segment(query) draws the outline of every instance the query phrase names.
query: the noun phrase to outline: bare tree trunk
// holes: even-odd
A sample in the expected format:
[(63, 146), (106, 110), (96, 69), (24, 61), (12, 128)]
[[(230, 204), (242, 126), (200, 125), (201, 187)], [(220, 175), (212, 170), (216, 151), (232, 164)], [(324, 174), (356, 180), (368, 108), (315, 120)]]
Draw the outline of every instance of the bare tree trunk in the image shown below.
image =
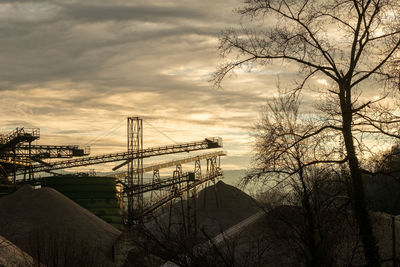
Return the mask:
[(309, 243), (310, 255), (311, 258), (307, 265), (311, 267), (316, 267), (323, 266), (321, 260), (321, 250), (318, 243), (317, 244), (316, 231), (316, 227), (314, 218), (312, 210), (310, 203), (309, 194), (305, 193), (302, 200), (303, 204), (303, 208), (305, 209), (306, 220), (306, 224), (307, 230), (306, 228), (307, 238)]
[(380, 265), (380, 259), (379, 252), (373, 232), (371, 220), (367, 209), (361, 171), (360, 171), (358, 159), (355, 150), (352, 131), (352, 112), (351, 91), (350, 86), (344, 86), (340, 87), (340, 103), (343, 121), (343, 129), (342, 131), (347, 154), (351, 178), (350, 194), (353, 201), (353, 207), (355, 215), (359, 228), (360, 237), (363, 244), (365, 258), (367, 262), (367, 266), (375, 267)]
[(301, 182), (302, 188), (302, 204), (305, 212), (306, 224), (306, 232), (308, 244), (310, 255), (310, 259), (307, 259), (307, 266), (312, 267), (317, 267), (322, 266), (321, 257), (321, 250), (317, 243), (316, 232), (316, 225), (315, 220), (311, 206), (310, 199), (310, 195), (307, 187), (304, 180), (304, 176), (303, 169), (300, 162), (298, 162), (299, 168), (299, 178)]

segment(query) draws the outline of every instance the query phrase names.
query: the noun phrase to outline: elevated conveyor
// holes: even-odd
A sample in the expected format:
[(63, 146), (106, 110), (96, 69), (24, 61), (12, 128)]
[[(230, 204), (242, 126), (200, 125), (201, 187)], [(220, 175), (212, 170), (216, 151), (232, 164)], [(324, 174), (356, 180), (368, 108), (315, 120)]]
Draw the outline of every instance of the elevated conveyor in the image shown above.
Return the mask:
[[(127, 161), (138, 158), (144, 158), (169, 154), (188, 152), (200, 150), (218, 148), (222, 147), (222, 138), (213, 137), (198, 141), (190, 142), (173, 145), (148, 148), (142, 150), (142, 151), (130, 153), (126, 152), (115, 153), (98, 155), (98, 156), (83, 157), (75, 159), (51, 162), (47, 163), (52, 166), (50, 166), (43, 164), (36, 164), (31, 166), (31, 171), (36, 172), (49, 171), (53, 170), (77, 167), (120, 161)], [(16, 174), (23, 174), (23, 170), (18, 170)]]
[[(134, 170), (135, 173), (140, 172), (147, 173), (145, 172), (150, 172), (164, 168), (172, 167), (178, 165), (196, 161), (196, 160), (200, 160), (207, 159), (220, 156), (224, 156), (227, 154), (223, 151), (217, 151), (215, 152), (207, 153), (193, 156), (164, 162), (153, 164), (148, 166), (144, 166), (143, 169), (139, 170)], [(127, 172), (119, 172), (114, 174), (114, 177), (119, 179), (123, 179), (127, 174)]]
[[(42, 159), (51, 158), (68, 158), (77, 157), (88, 156), (90, 152), (90, 148), (88, 147), (83, 148), (78, 146), (72, 145), (67, 146), (51, 145), (29, 145), (24, 144), (18, 145), (15, 149), (15, 155), (19, 157), (27, 157), (29, 156)], [(13, 152), (8, 154), (13, 155)]]
[(183, 195), (184, 193), (194, 189), (202, 184), (215, 179), (222, 178), (222, 173), (220, 169), (218, 171), (204, 175), (198, 179), (191, 180), (191, 173), (186, 173), (178, 180), (174, 178), (169, 179), (161, 181), (157, 185), (151, 184), (144, 184), (142, 188), (140, 188), (131, 191), (131, 195), (140, 194), (158, 189), (172, 187), (175, 185), (182, 184), (182, 186), (176, 188), (173, 193), (166, 196), (146, 207), (144, 207), (142, 214), (135, 214), (135, 216), (142, 218), (147, 216), (159, 208), (173, 200)]

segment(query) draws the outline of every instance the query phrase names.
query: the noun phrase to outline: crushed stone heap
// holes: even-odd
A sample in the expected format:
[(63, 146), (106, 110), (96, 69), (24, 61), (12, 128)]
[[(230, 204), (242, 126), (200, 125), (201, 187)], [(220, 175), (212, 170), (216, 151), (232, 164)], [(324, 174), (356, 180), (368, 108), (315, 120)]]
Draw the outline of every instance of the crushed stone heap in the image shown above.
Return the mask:
[(121, 232), (52, 188), (45, 188), (35, 189), (29, 185), (25, 185), (13, 194), (4, 197), (0, 199), (0, 215), (2, 219), (0, 223), (0, 234), (34, 257), (35, 258), (41, 258), (41, 262), (47, 265), (47, 261), (71, 261), (66, 265), (75, 266), (83, 264), (89, 266), (95, 266), (100, 262), (103, 267), (111, 264), (112, 248), (114, 242)]
[(255, 199), (239, 189), (233, 186), (226, 184), (222, 181), (218, 181), (214, 186), (210, 186), (200, 191), (198, 195), (197, 204), (197, 216), (199, 229), (203, 227), (211, 236), (214, 236), (234, 225), (254, 214), (260, 211), (260, 208)]

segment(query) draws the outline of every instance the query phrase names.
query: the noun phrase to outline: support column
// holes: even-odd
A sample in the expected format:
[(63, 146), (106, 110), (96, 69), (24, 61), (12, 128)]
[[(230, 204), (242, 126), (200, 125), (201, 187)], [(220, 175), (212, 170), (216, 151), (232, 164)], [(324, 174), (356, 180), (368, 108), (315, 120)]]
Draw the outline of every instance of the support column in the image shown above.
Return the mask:
[[(159, 182), (160, 180), (160, 176), (158, 168), (157, 170), (153, 170), (153, 175), (152, 182), (153, 186), (154, 184)], [(153, 195), (156, 194), (155, 190), (151, 190), (150, 197), (150, 203), (154, 203), (152, 202), (153, 200)], [(159, 197), (158, 195), (159, 198), (161, 196), (161, 192)]]
[(16, 160), (16, 149), (14, 145), (13, 152), (13, 159), (14, 163), (13, 168), (13, 183), (15, 186), (16, 182), (16, 173), (17, 169)]
[(30, 182), (33, 178), (32, 165), (32, 159), (31, 161), (32, 155), (31, 145), (32, 141), (29, 141), (28, 150), (28, 161), (29, 167), (28, 165), (29, 171), (28, 178)]
[[(137, 117), (128, 117), (127, 126), (127, 149), (131, 159), (128, 164), (128, 174), (125, 182), (129, 188), (141, 188), (143, 185), (143, 159), (142, 155), (143, 147), (143, 122), (141, 118)], [(128, 193), (127, 197), (128, 199), (128, 205), (127, 209), (128, 217), (128, 226), (135, 224), (143, 223), (142, 212), (143, 214), (143, 194), (139, 194), (133, 195)]]
[(197, 180), (201, 179), (202, 175), (201, 170), (200, 160), (196, 160), (195, 163), (195, 169), (193, 175), (189, 174), (187, 182), (187, 219), (188, 217), (187, 226), (187, 234), (190, 235), (196, 236), (197, 234), (197, 214), (196, 210), (197, 200), (196, 179)]

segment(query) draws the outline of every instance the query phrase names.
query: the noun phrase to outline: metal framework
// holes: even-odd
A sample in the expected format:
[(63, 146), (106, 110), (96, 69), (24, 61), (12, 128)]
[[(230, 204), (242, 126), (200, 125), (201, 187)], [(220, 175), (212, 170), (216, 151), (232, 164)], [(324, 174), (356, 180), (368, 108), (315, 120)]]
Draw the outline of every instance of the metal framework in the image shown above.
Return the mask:
[[(143, 184), (143, 159), (142, 155), (143, 147), (143, 122), (141, 118), (137, 117), (128, 117), (127, 126), (127, 148), (128, 154), (130, 159), (128, 163), (128, 170), (127, 175), (125, 179), (125, 183), (129, 188), (137, 187), (141, 187)], [(138, 194), (132, 195), (129, 191), (127, 195), (128, 206), (127, 209), (128, 221), (128, 225), (135, 223), (141, 223), (141, 217), (137, 218), (134, 214), (141, 214), (143, 211), (143, 194)]]
[[(182, 195), (186, 192), (192, 190), (206, 182), (215, 179), (217, 179), (222, 176), (222, 172), (202, 176), (202, 179), (193, 181), (189, 179), (190, 173), (186, 173), (182, 174), (180, 181), (177, 181), (172, 178), (166, 180), (161, 184), (157, 185), (157, 187), (149, 188), (145, 191), (146, 190), (134, 192), (133, 194), (138, 194), (155, 190), (163, 188), (177, 188), (177, 190), (170, 190), (174, 192), (174, 193), (167, 196), (151, 205), (144, 208), (143, 212), (140, 216), (146, 216), (160, 207), (174, 199)], [(181, 183), (184, 186), (178, 187), (172, 187)], [(183, 184), (188, 183), (185, 185)]]
[(29, 164), (25, 159), (9, 157), (7, 158), (0, 158), (0, 163), (2, 163), (8, 165), (15, 165), (23, 167), (25, 167), (29, 166)]
[(90, 147), (81, 148), (78, 146), (67, 146), (45, 145), (33, 145), (32, 142), (40, 138), (40, 128), (16, 128), (16, 129), (7, 134), (0, 134), (0, 163), (2, 166), (4, 176), (2, 180), (6, 181), (9, 173), (13, 173), (13, 182), (15, 183), (17, 174), (23, 174), (24, 175), (23, 179), (25, 180), (27, 173), (29, 176), (29, 180), (33, 179), (34, 172), (32, 168), (32, 163), (36, 161), (39, 165), (52, 166), (48, 163), (42, 161), (42, 159), (53, 158), (68, 158), (86, 156), (90, 153)]
[[(23, 143), (28, 143), (28, 156), (31, 157), (31, 150), (32, 142), (40, 138), (40, 129), (36, 128), (17, 128), (6, 135), (0, 135), (0, 154), (3, 160), (7, 160), (15, 164), (8, 165), (3, 163), (2, 169), (4, 170), (5, 175), (3, 178), (6, 182), (8, 179), (8, 173), (13, 172), (13, 181), (15, 184), (17, 174), (16, 174), (18, 167), (22, 166), (16, 162), (21, 162), (25, 161), (29, 166), (24, 166), (24, 172), (26, 175), (26, 170), (29, 169), (29, 179), (33, 179), (33, 174), (30, 168), (31, 164), (29, 160), (21, 159), (16, 153), (16, 147)], [(4, 154), (8, 153), (8, 155)], [(24, 177), (25, 180), (25, 174)]]
[[(199, 160), (207, 159), (207, 168), (208, 170), (209, 160), (214, 159), (216, 160), (217, 157), (226, 155), (227, 154), (223, 151), (217, 151), (215, 152), (206, 153), (202, 154), (173, 160), (162, 162), (155, 163), (147, 166), (142, 166), (144, 167), (140, 170), (134, 170), (134, 172), (138, 171), (142, 171), (144, 173), (148, 172), (157, 171), (163, 168), (166, 168), (184, 164), (186, 163), (193, 162)], [(112, 175), (115, 177), (119, 179), (123, 179), (127, 174), (127, 172), (119, 172)], [(215, 164), (213, 165), (216, 165), (216, 161)]]
[(13, 149), (14, 148), (19, 144), (24, 142), (28, 142), (31, 143), (31, 142), (40, 138), (40, 129), (38, 128), (16, 128), (16, 129), (9, 133), (4, 135), (0, 135), (0, 154), (2, 154)]
[[(148, 157), (201, 150), (218, 148), (222, 147), (222, 139), (214, 137), (198, 141), (143, 149), (143, 120), (138, 117), (128, 117), (127, 124), (127, 152), (105, 154), (94, 156), (86, 156), (90, 153), (88, 148), (82, 148), (75, 146), (32, 145), (32, 142), (40, 137), (40, 129), (17, 128), (7, 135), (0, 135), (0, 176), (4, 176), (7, 181), (7, 174), (13, 171), (15, 184), (17, 175), (24, 175), (24, 181), (28, 171), (30, 183), (42, 183), (41, 179), (33, 179), (33, 174), (39, 172), (51, 172), (55, 170), (112, 162), (124, 161), (112, 169), (115, 170), (127, 164), (127, 172), (122, 172), (115, 175), (122, 187), (118, 189), (121, 193), (120, 197), (126, 211), (125, 222), (129, 225), (143, 223), (144, 218), (159, 208), (180, 198), (183, 213), (183, 198), (186, 192), (187, 203), (186, 220), (183, 220), (185, 232), (189, 234), (196, 234), (196, 201), (197, 187), (213, 181), (222, 175), (219, 158), (226, 153), (219, 151), (151, 165), (152, 166), (143, 167), (143, 159)], [(175, 166), (172, 177), (165, 179), (161, 179), (158, 169)], [(182, 164), (195, 161), (194, 172), (183, 173)], [(144, 184), (143, 173), (153, 171), (153, 178), (151, 182)], [(144, 207), (143, 193), (151, 192), (150, 204)], [(207, 160), (207, 173), (202, 175), (200, 160)], [(42, 159), (61, 158), (71, 158), (80, 157), (72, 159), (46, 162)], [(160, 192), (154, 202), (156, 191)]]
[[(138, 213), (134, 214), (134, 220), (143, 220), (150, 215), (156, 210), (173, 201), (178, 198), (182, 199), (182, 197), (186, 192), (187, 204), (186, 219), (184, 222), (184, 229), (187, 234), (194, 235), (196, 234), (197, 225), (196, 210), (197, 187), (213, 181), (223, 175), (220, 166), (220, 156), (226, 155), (221, 151), (213, 153), (209, 153), (207, 158), (205, 155), (201, 158), (207, 160), (207, 170), (205, 174), (201, 172), (201, 167), (200, 160), (195, 160), (195, 165), (194, 172), (189, 172), (183, 173), (181, 164), (177, 164), (172, 176), (172, 177), (161, 179), (158, 170), (153, 170), (153, 178), (151, 182), (144, 183), (143, 185), (131, 187), (125, 186), (123, 190), (127, 191), (132, 195), (141, 195), (150, 192), (152, 196), (150, 205), (144, 207), (142, 213)], [(154, 199), (155, 192), (159, 191), (158, 199)], [(161, 194), (162, 191), (167, 194)], [(216, 163), (211, 165), (210, 162)]]
[[(208, 149), (218, 148), (222, 147), (222, 139), (218, 137), (211, 137), (203, 140), (172, 145), (148, 148), (144, 149), (140, 152), (135, 152), (131, 153), (125, 152), (106, 154), (96, 156), (82, 157), (80, 158), (47, 163), (52, 166), (41, 164), (32, 165), (32, 171), (37, 172), (61, 169), (84, 166), (120, 161), (129, 161), (138, 158), (144, 158), (163, 155), (194, 151)], [(16, 174), (23, 174), (24, 170), (19, 170)]]
[(81, 147), (73, 145), (69, 146), (44, 145), (30, 145), (32, 146), (22, 144), (15, 147), (16, 156), (19, 157), (28, 157), (28, 156), (42, 159), (49, 158), (66, 158), (79, 157), (86, 156), (90, 154), (90, 147), (81, 148)]

